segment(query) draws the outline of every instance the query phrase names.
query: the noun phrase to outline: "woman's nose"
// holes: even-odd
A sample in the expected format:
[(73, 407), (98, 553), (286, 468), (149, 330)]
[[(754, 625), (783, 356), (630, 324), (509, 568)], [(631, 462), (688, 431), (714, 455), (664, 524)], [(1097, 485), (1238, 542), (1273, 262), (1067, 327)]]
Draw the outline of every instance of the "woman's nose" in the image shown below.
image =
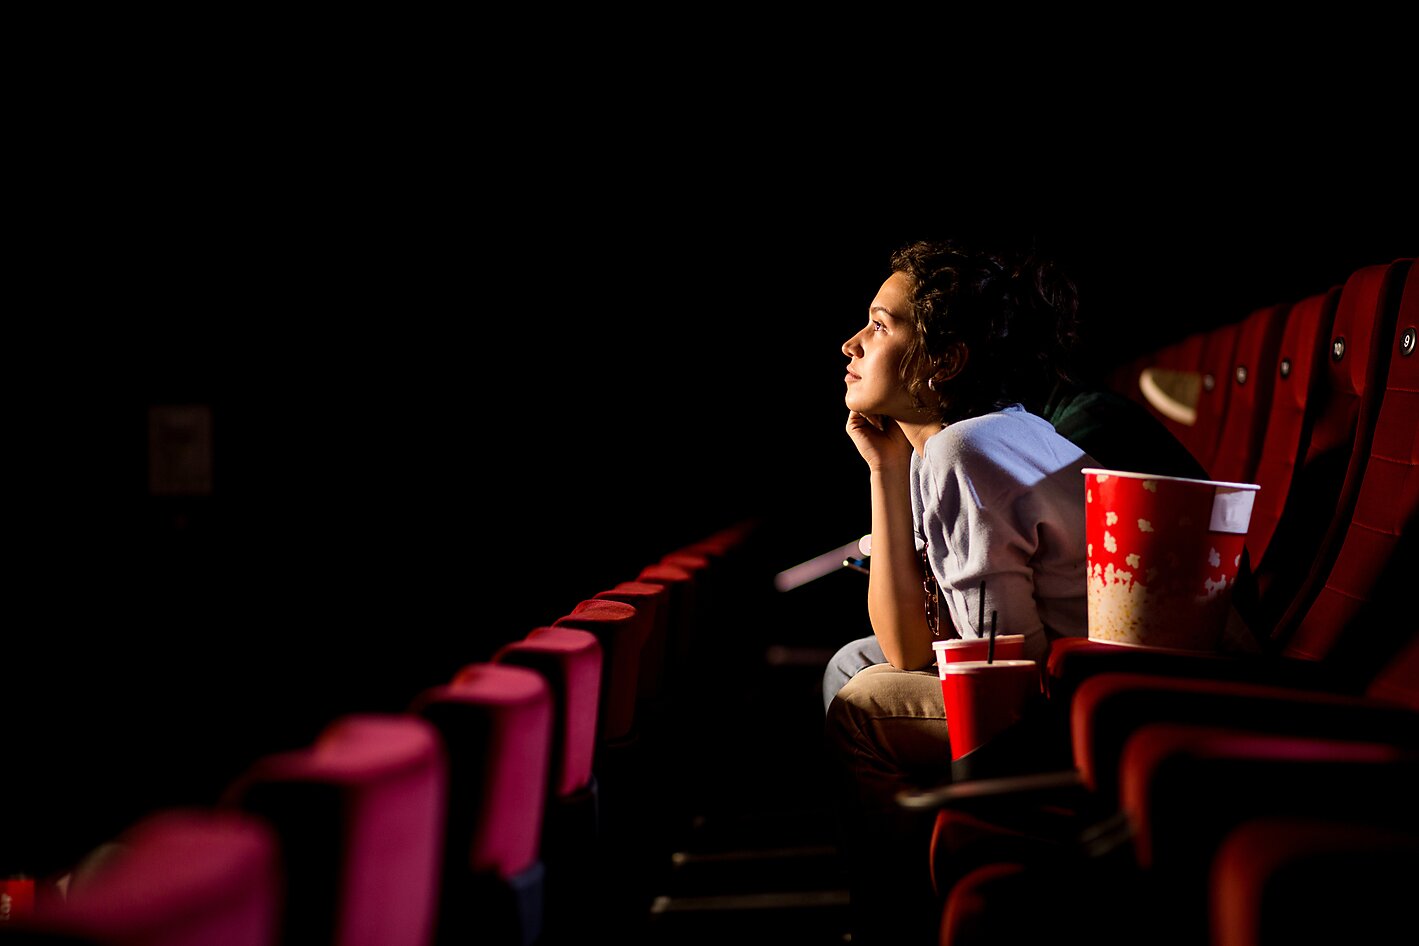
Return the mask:
[(858, 356), (861, 352), (860, 338), (861, 331), (845, 341), (841, 347), (843, 354), (851, 358)]

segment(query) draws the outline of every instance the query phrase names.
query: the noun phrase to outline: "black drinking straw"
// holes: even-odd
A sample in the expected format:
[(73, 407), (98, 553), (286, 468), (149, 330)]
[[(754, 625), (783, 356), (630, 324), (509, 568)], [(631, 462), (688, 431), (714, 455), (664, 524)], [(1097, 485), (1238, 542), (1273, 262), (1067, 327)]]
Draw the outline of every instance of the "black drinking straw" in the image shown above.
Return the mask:
[(991, 616), (991, 622), (988, 646), (987, 663), (993, 663), (997, 623), (997, 612), (992, 609)]
[(981, 580), (979, 587), (978, 622), (981, 626), (980, 631), (983, 635), (985, 626), (984, 622), (985, 618), (984, 606), (985, 602), (985, 581)]

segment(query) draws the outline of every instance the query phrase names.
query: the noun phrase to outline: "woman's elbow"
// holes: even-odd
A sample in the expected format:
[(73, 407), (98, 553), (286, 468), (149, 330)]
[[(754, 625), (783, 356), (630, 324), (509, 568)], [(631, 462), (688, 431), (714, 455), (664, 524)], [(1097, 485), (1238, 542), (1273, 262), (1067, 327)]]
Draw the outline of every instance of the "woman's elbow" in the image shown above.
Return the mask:
[(924, 652), (906, 648), (893, 648), (883, 644), (883, 651), (888, 663), (896, 670), (913, 671), (930, 669), (935, 660), (934, 652), (928, 645)]

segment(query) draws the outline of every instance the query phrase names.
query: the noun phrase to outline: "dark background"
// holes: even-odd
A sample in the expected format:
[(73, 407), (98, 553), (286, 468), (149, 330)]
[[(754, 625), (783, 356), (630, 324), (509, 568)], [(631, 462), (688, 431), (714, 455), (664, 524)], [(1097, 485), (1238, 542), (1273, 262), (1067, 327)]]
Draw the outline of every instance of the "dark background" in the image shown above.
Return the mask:
[[(1190, 123), (1122, 116), (1102, 134), (955, 137), (924, 148), (892, 124), (836, 122), (827, 133), (761, 112), (750, 123), (725, 112), (666, 128), (576, 102), (534, 126), (442, 120), (382, 103), (377, 120), (303, 100), (272, 117), (245, 115), (227, 98), (221, 121), (105, 107), (100, 94), (72, 148), (42, 154), (41, 210), (21, 263), (33, 281), (8, 352), (12, 396), (11, 609), (3, 660), (4, 820), (19, 827), (0, 844), (0, 870), (50, 871), (158, 805), (209, 800), (258, 753), (303, 744), (339, 712), (402, 709), (414, 695), (681, 546), (752, 515), (770, 523), (783, 568), (856, 538), (869, 526), (865, 472), (843, 430), (841, 342), (860, 327), (893, 247), (917, 237), (952, 235), (1037, 247), (1060, 258), (1077, 277), (1093, 367), (1342, 282), (1355, 269), (1419, 251), (1413, 175), (1378, 160), (1398, 153), (1373, 140), (1363, 156), (1256, 140), (1241, 119), (1204, 137)], [(206, 498), (147, 495), (147, 409), (154, 404), (206, 403), (214, 410), (215, 490)], [(858, 625), (783, 628), (785, 637), (827, 648), (866, 631)]]

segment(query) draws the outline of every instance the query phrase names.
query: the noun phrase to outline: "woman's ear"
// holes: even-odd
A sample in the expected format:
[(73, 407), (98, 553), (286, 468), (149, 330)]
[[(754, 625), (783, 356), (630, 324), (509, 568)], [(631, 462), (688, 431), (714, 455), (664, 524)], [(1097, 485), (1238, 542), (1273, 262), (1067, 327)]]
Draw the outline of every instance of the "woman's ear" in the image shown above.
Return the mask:
[(930, 380), (933, 389), (937, 388), (944, 382), (958, 375), (966, 366), (968, 359), (968, 349), (963, 342), (957, 341), (950, 344), (940, 357), (937, 367)]

